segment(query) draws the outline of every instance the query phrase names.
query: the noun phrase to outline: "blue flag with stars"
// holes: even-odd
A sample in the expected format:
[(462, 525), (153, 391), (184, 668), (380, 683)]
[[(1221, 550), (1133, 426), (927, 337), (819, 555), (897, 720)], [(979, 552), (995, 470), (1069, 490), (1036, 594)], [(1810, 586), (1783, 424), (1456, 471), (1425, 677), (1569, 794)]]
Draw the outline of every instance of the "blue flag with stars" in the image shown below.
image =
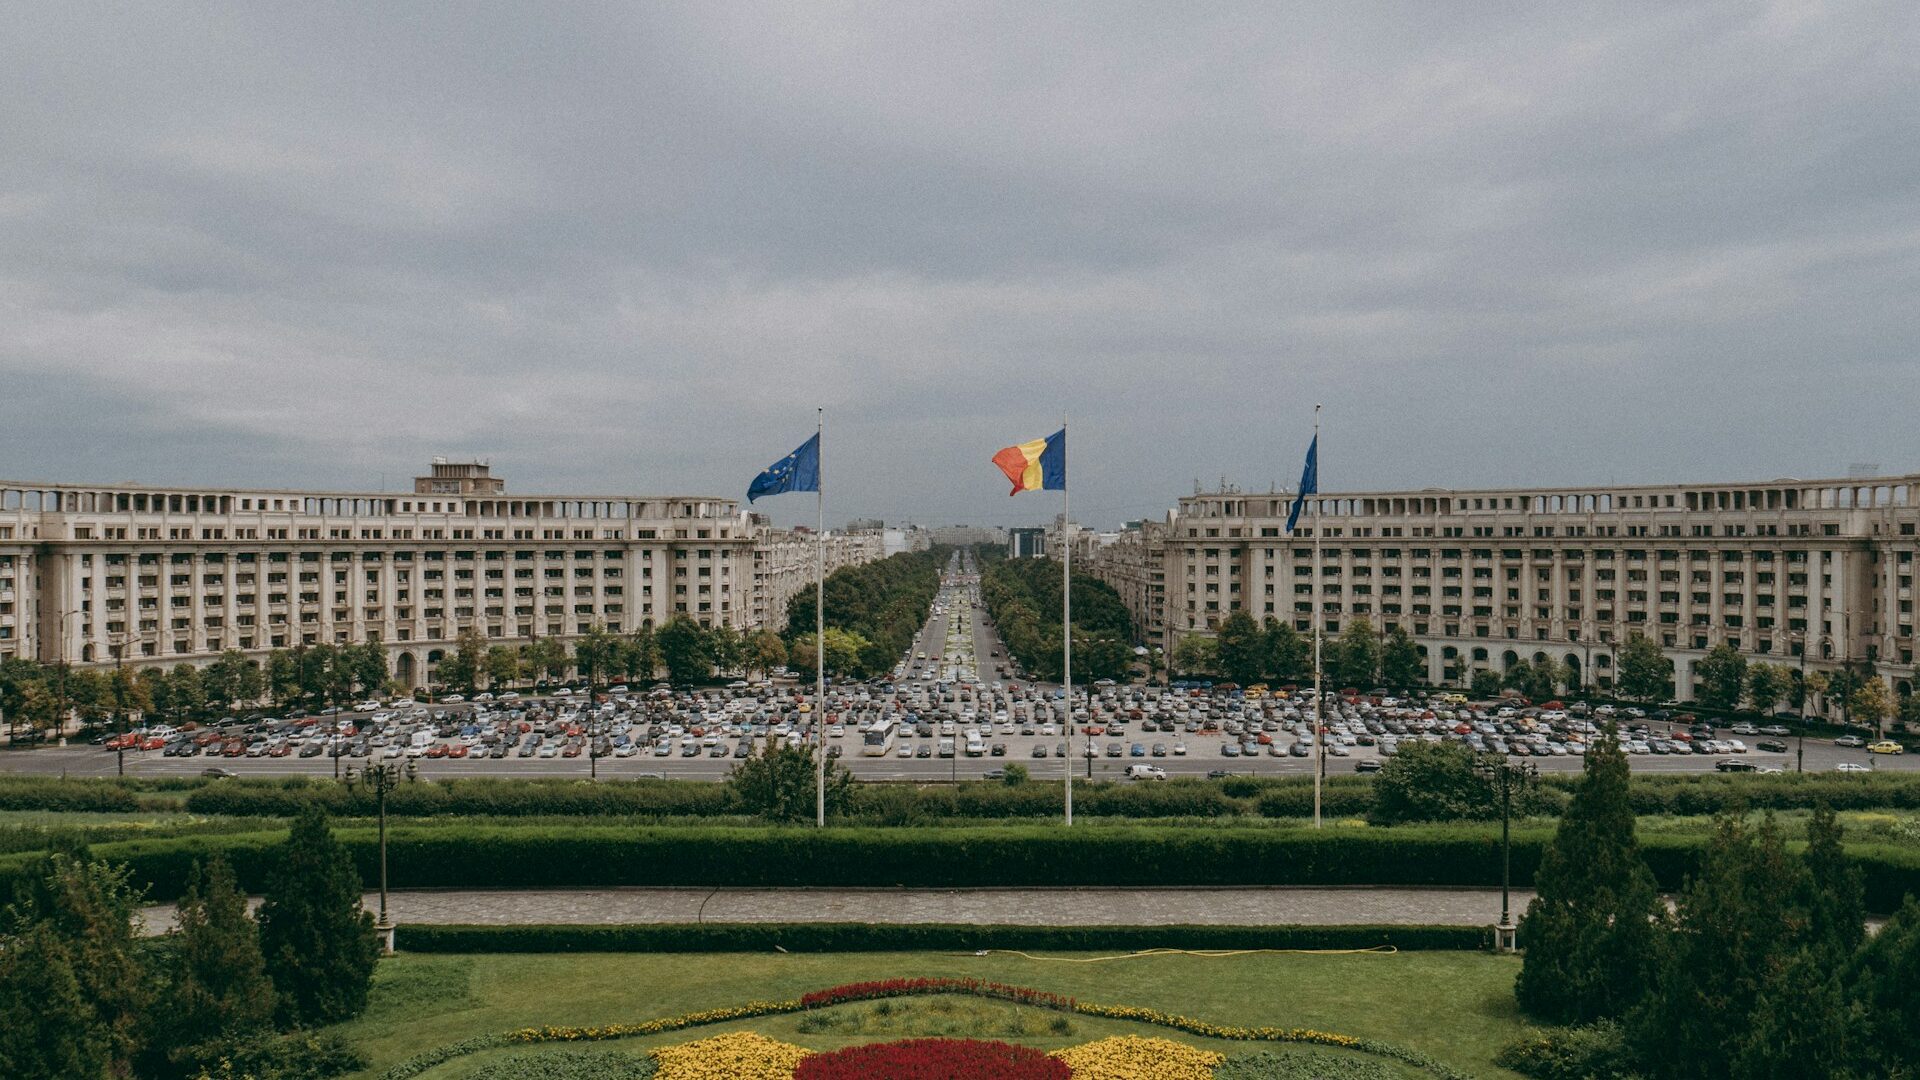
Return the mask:
[(820, 468), (819, 445), (820, 437), (818, 432), (804, 444), (762, 472), (753, 480), (747, 494), (750, 504), (760, 496), (791, 492), (816, 492), (820, 490)]

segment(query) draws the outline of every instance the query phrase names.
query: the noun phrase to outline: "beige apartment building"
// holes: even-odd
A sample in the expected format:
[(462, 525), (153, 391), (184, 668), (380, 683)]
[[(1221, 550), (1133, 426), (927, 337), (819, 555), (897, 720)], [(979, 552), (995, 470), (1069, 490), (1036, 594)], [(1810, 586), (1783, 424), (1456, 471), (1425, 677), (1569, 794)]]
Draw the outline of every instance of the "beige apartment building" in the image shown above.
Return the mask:
[[(684, 615), (707, 625), (784, 628), (787, 600), (814, 579), (812, 537), (774, 529), (730, 499), (708, 497), (511, 495), (486, 464), (437, 461), (410, 493), (354, 493), (0, 482), (0, 659), (18, 657), (92, 665), (203, 662), (230, 648), (261, 656), (275, 648), (375, 640), (387, 645), (396, 679), (419, 686), (463, 629), (507, 645), (540, 637), (571, 638), (597, 625), (624, 632)], [(832, 534), (826, 540), (828, 570), (881, 557), (877, 534)]]
[[(1096, 552), (1089, 567), (1121, 593), (1148, 643), (1169, 650), (1188, 633), (1209, 633), (1233, 610), (1285, 620), (1309, 632), (1317, 589), (1325, 634), (1362, 615), (1379, 628), (1402, 627), (1419, 643), (1431, 683), (1456, 682), (1476, 671), (1550, 656), (1600, 687), (1612, 685), (1616, 646), (1635, 630), (1661, 642), (1674, 662), (1680, 697), (1691, 697), (1693, 664), (1717, 643), (1728, 642), (1750, 658), (1821, 671), (1868, 658), (1896, 692), (1910, 692), (1914, 674), (1913, 572), (1920, 513), (1920, 474), (1886, 478), (1699, 485), (1350, 493), (1313, 496), (1294, 534), (1284, 531), (1291, 495), (1225, 492), (1184, 497), (1163, 522), (1149, 522)], [(1317, 572), (1313, 538), (1321, 532)]]

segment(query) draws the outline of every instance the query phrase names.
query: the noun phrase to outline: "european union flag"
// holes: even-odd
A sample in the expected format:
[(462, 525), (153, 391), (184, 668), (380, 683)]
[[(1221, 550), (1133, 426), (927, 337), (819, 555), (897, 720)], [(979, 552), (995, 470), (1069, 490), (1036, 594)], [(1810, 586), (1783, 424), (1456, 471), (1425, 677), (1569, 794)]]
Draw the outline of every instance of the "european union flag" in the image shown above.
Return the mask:
[(1305, 497), (1317, 493), (1317, 434), (1310, 444), (1296, 497), (1291, 506), (1286, 523), (1286, 529), (1289, 534), (1293, 531), (1304, 506)]
[(759, 474), (751, 484), (747, 494), (750, 504), (760, 496), (791, 492), (816, 492), (820, 490), (819, 434), (817, 433), (804, 444)]

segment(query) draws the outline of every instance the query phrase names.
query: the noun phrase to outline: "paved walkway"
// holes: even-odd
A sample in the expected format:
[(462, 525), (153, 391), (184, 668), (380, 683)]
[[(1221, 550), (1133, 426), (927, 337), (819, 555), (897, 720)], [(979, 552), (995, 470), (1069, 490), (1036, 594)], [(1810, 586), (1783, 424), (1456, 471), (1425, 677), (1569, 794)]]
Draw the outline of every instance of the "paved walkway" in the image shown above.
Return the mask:
[[(766, 889), (620, 888), (565, 890), (408, 890), (389, 893), (389, 911), (398, 924), (586, 924), (748, 922), (969, 923), (1028, 925), (1264, 925), (1420, 924), (1491, 925), (1499, 919), (1499, 889), (1407, 888), (926, 889)], [(161, 932), (173, 926), (173, 906), (148, 907), (143, 913), (149, 932)], [(1513, 890), (1512, 909), (1517, 918), (1532, 896), (1531, 890)], [(366, 906), (378, 911), (378, 893), (367, 893)]]

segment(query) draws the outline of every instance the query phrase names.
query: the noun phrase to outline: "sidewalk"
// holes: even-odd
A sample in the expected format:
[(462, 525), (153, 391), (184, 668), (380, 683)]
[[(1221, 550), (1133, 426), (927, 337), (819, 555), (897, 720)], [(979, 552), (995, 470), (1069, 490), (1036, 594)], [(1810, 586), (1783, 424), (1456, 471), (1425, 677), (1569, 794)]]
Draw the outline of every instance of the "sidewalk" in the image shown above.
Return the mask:
[[(966, 890), (904, 889), (767, 889), (643, 888), (559, 890), (414, 890), (390, 892), (389, 911), (398, 924), (585, 924), (751, 922), (963, 923), (1027, 925), (1288, 925), (1407, 924), (1493, 925), (1500, 915), (1499, 889), (1348, 888), (986, 889)], [(173, 926), (173, 906), (148, 907), (142, 911), (149, 933), (163, 932)], [(1533, 896), (1531, 889), (1512, 892), (1512, 910), (1517, 919)], [(378, 911), (378, 892), (365, 897), (367, 909)]]

